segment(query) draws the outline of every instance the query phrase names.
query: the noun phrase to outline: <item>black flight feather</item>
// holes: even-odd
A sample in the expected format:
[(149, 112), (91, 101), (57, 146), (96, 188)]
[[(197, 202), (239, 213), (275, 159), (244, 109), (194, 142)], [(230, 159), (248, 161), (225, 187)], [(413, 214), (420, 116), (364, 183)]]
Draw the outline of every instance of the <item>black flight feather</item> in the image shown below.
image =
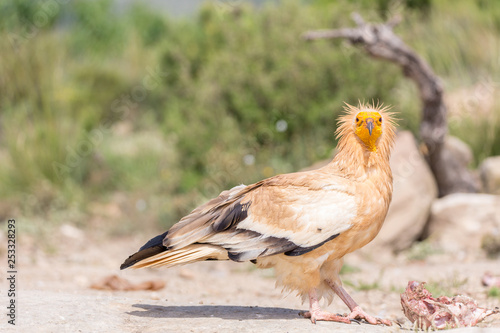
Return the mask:
[(321, 246), (327, 242), (335, 238), (340, 235), (339, 234), (335, 234), (322, 242), (318, 244), (308, 247), (298, 247), (290, 251), (284, 252), (285, 255), (290, 256), (299, 256), (309, 252)]
[(166, 251), (168, 249), (163, 244), (163, 240), (168, 235), (168, 231), (151, 239), (144, 245), (140, 248), (138, 252), (130, 256), (124, 262), (120, 267), (121, 270), (125, 269), (131, 266), (140, 261), (153, 256), (162, 252)]
[(212, 229), (216, 232), (218, 232), (226, 230), (247, 218), (248, 214), (248, 210), (251, 203), (249, 202), (242, 204), (239, 202), (224, 216), (220, 216), (212, 225)]

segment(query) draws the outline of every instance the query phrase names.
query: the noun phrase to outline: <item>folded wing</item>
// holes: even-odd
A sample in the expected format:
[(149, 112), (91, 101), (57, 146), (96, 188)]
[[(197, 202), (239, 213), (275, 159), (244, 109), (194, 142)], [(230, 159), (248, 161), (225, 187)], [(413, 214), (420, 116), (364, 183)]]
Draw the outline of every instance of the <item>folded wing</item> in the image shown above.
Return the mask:
[(289, 255), (302, 255), (320, 246), (349, 228), (356, 213), (356, 205), (354, 195), (341, 186), (316, 186), (306, 181), (294, 181), (301, 177), (289, 179), (280, 176), (248, 186), (239, 186), (224, 192), (217, 198), (198, 208), (171, 228), (163, 244), (170, 249), (176, 249), (195, 243), (202, 243), (220, 246), (228, 251), (230, 259), (237, 261), (251, 260), (258, 257), (281, 253)]

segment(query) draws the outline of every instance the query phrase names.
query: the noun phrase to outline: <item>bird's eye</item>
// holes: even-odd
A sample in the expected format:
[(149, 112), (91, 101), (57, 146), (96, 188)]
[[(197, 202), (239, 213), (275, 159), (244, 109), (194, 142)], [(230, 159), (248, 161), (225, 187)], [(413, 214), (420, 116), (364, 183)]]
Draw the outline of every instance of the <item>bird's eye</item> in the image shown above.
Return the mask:
[(379, 121), (381, 124), (382, 122), (382, 118), (380, 116)]
[(358, 122), (359, 122), (359, 118), (356, 118), (355, 121)]

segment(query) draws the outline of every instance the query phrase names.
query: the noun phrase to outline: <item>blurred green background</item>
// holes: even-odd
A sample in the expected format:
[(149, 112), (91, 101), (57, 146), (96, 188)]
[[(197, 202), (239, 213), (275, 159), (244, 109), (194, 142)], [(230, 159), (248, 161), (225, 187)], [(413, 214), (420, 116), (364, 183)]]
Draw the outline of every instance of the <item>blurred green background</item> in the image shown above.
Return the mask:
[(224, 189), (242, 183), (251, 183), (275, 174), (295, 171), (332, 155), (337, 116), (342, 112), (343, 102), (380, 101), (392, 105), (399, 114), (400, 128), (412, 130), (418, 137), (420, 102), (417, 90), (395, 65), (370, 58), (364, 52), (342, 41), (304, 42), (300, 36), (306, 30), (354, 26), (349, 15), (356, 10), (368, 21), (381, 22), (397, 14), (404, 19), (395, 29), (398, 35), (428, 61), (445, 85), (450, 132), (470, 145), (474, 153), (476, 166), (485, 157), (500, 154), (500, 7), (497, 0), (461, 0), (255, 1), (233, 1), (193, 2), (188, 6), (173, 2), (144, 4), (104, 0), (46, 1), (19, 0), (0, 3), (0, 214), (3, 220), (10, 216), (23, 217), (22, 228), (33, 233), (48, 233), (46, 226), (69, 223), (82, 227), (108, 231), (114, 235), (127, 234), (136, 229), (167, 227), (200, 203)]

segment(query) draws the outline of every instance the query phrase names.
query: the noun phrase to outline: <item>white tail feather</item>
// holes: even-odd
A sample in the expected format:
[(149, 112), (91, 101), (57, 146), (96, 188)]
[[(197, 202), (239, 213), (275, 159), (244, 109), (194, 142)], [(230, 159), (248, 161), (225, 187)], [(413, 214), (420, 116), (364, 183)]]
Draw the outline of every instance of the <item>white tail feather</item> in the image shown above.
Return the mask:
[(172, 267), (178, 265), (182, 265), (209, 259), (224, 260), (228, 260), (227, 251), (223, 248), (216, 246), (204, 244), (193, 244), (177, 250), (165, 251), (148, 258), (142, 260), (131, 266), (132, 268), (155, 267), (163, 266)]

